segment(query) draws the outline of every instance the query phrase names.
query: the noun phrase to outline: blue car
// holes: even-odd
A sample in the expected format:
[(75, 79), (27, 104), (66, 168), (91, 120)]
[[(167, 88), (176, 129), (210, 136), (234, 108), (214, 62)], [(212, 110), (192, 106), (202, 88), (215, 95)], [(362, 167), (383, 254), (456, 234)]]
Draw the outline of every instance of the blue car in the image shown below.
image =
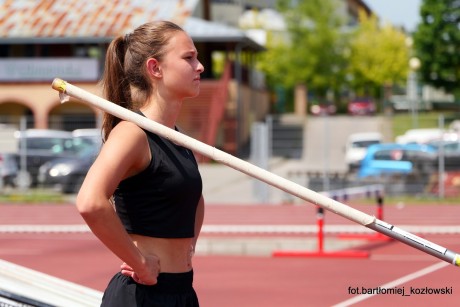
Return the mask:
[(413, 144), (381, 143), (369, 146), (366, 154), (361, 164), (358, 174), (358, 178), (378, 177), (385, 175), (396, 174), (413, 174), (417, 173), (422, 174), (428, 174), (434, 170), (435, 163), (437, 156), (437, 151), (435, 147), (427, 145)]

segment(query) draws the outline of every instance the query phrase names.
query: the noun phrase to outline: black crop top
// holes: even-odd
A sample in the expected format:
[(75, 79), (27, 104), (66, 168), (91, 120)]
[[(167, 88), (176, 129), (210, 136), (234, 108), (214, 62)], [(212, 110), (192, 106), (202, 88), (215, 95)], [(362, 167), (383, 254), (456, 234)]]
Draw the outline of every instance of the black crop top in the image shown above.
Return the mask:
[(189, 238), (194, 236), (195, 215), (198, 203), (202, 193), (202, 182), (197, 163), (191, 151), (155, 134), (144, 130), (147, 136), (152, 158), (147, 168), (138, 174), (121, 181), (114, 194), (116, 211), (121, 221), (128, 233), (163, 238)]

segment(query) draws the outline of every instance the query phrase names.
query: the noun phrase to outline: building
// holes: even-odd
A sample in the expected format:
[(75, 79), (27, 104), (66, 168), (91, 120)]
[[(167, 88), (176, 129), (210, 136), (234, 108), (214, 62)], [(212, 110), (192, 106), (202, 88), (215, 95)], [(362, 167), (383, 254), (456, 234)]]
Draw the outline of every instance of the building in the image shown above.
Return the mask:
[[(276, 1), (246, 0), (163, 0), (149, 1), (127, 0), (111, 1), (71, 0), (61, 3), (45, 0), (5, 0), (0, 3), (2, 14), (0, 21), (0, 123), (18, 127), (21, 119), (26, 118), (27, 128), (49, 128), (67, 130), (100, 126), (100, 112), (78, 101), (61, 104), (57, 94), (50, 86), (53, 79), (58, 77), (93, 93), (101, 94), (98, 82), (103, 70), (105, 51), (112, 38), (119, 34), (124, 33), (149, 20), (166, 19), (179, 23), (191, 36), (199, 50), (200, 60), (206, 67), (200, 95), (185, 105), (178, 123), (184, 133), (233, 154), (238, 154), (240, 148), (247, 145), (252, 122), (264, 119), (270, 108), (269, 96), (264, 87), (263, 79), (253, 68), (254, 54), (264, 50), (263, 43), (249, 32), (238, 29), (239, 18), (246, 10), (274, 9)], [(342, 0), (347, 4), (340, 8), (350, 19), (350, 25), (356, 24), (358, 8), (371, 12), (362, 0)], [(228, 60), (228, 65), (223, 65), (224, 59)]]
[[(206, 67), (200, 95), (185, 105), (178, 124), (185, 133), (209, 144), (236, 154), (238, 146), (247, 141), (251, 122), (264, 116), (268, 111), (268, 95), (263, 88), (254, 86), (250, 71), (250, 62), (241, 60), (240, 53), (251, 54), (265, 49), (246, 36), (244, 32), (224, 24), (212, 22), (192, 16), (197, 9), (198, 0), (150, 1), (125, 0), (113, 1), (70, 0), (65, 2), (16, 0), (12, 1), (5, 0), (0, 3), (3, 16), (0, 20), (0, 123), (19, 127), (20, 118), (27, 118), (27, 128), (49, 128), (67, 130), (100, 126), (100, 111), (74, 100), (61, 105), (57, 92), (51, 89), (52, 80), (58, 77), (97, 95), (101, 94), (98, 84), (103, 68), (106, 48), (114, 36), (128, 32), (144, 22), (163, 19), (171, 20), (181, 25), (192, 37), (200, 54), (200, 60)], [(215, 53), (223, 54), (223, 58), (229, 61), (224, 70), (216, 73), (213, 57)]]
[[(197, 7), (194, 13), (195, 16), (208, 20), (217, 21), (237, 28), (240, 24), (240, 18), (246, 12), (251, 10), (262, 11), (266, 9), (275, 10), (276, 8), (276, 0), (207, 0), (198, 2)], [(364, 10), (369, 16), (372, 12), (371, 10), (364, 0), (337, 0), (340, 5), (336, 8), (340, 11), (340, 15), (346, 16), (348, 20), (347, 23), (348, 26), (355, 26), (359, 23), (358, 16), (359, 10)]]

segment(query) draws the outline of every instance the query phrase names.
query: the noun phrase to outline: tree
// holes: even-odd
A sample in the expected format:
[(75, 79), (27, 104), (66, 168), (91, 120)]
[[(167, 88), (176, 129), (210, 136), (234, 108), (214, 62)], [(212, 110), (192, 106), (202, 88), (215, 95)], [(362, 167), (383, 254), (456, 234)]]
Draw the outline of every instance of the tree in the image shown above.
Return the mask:
[(360, 25), (353, 34), (350, 45), (349, 73), (352, 78), (351, 82), (353, 87), (359, 94), (376, 96), (382, 87), (390, 87), (395, 84), (401, 84), (406, 80), (408, 73), (409, 50), (406, 44), (406, 35), (389, 24), (379, 27), (377, 18), (373, 15), (369, 17), (363, 12), (360, 12)]
[(442, 88), (449, 93), (455, 93), (458, 98), (460, 94), (458, 83), (460, 80), (460, 33), (459, 29), (460, 19), (460, 2), (457, 0), (424, 0), (420, 8), (421, 21), (414, 35), (414, 43), (417, 56), (421, 61), (420, 76), (422, 81), (437, 88)]
[(289, 36), (288, 43), (268, 41), (268, 51), (262, 56), (259, 62), (259, 68), (266, 73), (269, 82), (273, 87), (280, 84), (287, 88), (291, 88), (300, 83), (306, 84), (310, 90), (314, 91), (320, 96), (324, 96), (329, 89), (337, 90), (342, 82), (345, 63), (343, 57), (344, 41), (342, 40), (341, 29), (344, 22), (337, 13), (337, 6), (343, 5), (342, 1), (332, 0), (317, 0), (301, 1), (279, 0), (278, 9), (283, 15), (287, 25)]

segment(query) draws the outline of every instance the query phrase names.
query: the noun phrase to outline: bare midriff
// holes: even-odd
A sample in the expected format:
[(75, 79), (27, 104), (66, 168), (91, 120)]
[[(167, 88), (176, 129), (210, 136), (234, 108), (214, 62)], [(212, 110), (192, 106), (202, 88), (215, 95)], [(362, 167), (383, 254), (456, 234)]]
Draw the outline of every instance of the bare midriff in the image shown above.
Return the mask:
[(192, 242), (192, 238), (160, 238), (131, 234), (131, 237), (134, 243), (139, 249), (143, 255), (156, 255), (160, 260), (160, 272), (169, 273), (178, 273), (187, 272), (192, 269), (192, 250), (191, 246)]

